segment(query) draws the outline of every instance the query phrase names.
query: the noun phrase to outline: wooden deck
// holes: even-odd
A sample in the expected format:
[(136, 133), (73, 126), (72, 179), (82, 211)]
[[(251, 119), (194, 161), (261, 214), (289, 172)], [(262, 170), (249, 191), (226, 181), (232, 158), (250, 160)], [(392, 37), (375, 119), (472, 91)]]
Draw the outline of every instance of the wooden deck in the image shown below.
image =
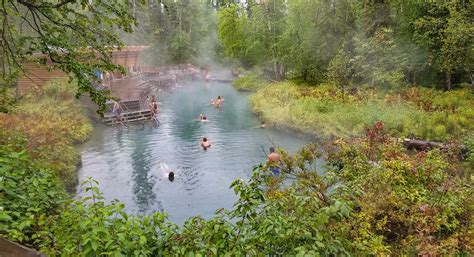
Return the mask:
[[(124, 120), (122, 122), (126, 123), (136, 122), (148, 120), (151, 118), (151, 110), (146, 106), (139, 100), (128, 100), (124, 101), (120, 101), (123, 111), (121, 115)], [(106, 124), (111, 125), (117, 122), (116, 115), (112, 113), (113, 101), (108, 103), (109, 110), (102, 119), (102, 122)]]

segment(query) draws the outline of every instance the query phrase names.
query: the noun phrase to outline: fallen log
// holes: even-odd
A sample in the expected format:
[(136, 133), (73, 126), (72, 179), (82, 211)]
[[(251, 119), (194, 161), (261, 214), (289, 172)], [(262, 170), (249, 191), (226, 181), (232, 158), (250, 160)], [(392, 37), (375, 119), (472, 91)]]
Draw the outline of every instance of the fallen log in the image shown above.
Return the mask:
[(442, 150), (443, 151), (454, 151), (458, 153), (458, 156), (462, 159), (464, 159), (468, 156), (469, 150), (466, 146), (462, 144), (452, 143), (448, 143), (444, 144), (439, 142), (419, 140), (417, 139), (413, 139), (405, 138), (403, 139), (397, 139), (398, 142), (402, 142), (403, 146), (409, 150), (425, 151), (430, 150), (437, 148)]
[(414, 139), (404, 138), (402, 142), (405, 148), (409, 149), (410, 150), (414, 150), (423, 151), (432, 149), (436, 148), (445, 149), (450, 148), (446, 145), (438, 142), (429, 141), (426, 141)]

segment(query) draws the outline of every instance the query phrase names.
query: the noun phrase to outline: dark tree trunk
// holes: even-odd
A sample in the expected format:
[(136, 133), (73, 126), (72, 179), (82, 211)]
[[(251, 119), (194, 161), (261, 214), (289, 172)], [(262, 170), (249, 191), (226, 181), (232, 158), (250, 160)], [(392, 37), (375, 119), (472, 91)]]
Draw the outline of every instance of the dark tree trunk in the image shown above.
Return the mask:
[(446, 72), (446, 77), (445, 90), (447, 91), (451, 90), (451, 84), (452, 86), (451, 82), (452, 74), (450, 72)]
[(472, 71), (470, 72), (471, 84), (471, 88), (473, 94), (474, 92), (474, 71)]

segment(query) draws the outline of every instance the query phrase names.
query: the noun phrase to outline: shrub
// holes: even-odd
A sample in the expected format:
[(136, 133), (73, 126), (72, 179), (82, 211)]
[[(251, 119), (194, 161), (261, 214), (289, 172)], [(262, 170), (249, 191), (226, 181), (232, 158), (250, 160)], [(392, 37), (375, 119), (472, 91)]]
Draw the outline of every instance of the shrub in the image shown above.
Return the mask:
[(20, 242), (27, 245), (37, 245), (42, 239), (42, 232), (47, 224), (47, 218), (58, 214), (63, 203), (66, 198), (64, 190), (60, 185), (54, 172), (44, 167), (38, 162), (34, 160), (23, 150), (18, 151), (19, 145), (0, 144), (0, 234), (12, 240)]
[(265, 85), (264, 81), (261, 78), (261, 77), (255, 74), (249, 74), (251, 75), (242, 76), (238, 78), (233, 81), (233, 86), (239, 90), (244, 91), (254, 91)]
[(17, 151), (23, 149), (23, 142), (26, 142), (24, 147), (32, 157), (42, 162), (44, 166), (56, 172), (67, 187), (71, 188), (75, 185), (77, 180), (76, 175), (77, 165), (80, 159), (74, 148), (74, 143), (85, 141), (92, 130), (92, 126), (83, 111), (82, 107), (75, 97), (74, 85), (58, 80), (45, 85), (44, 90), (25, 96), (17, 105), (11, 114), (0, 114), (0, 144), (8, 144), (14, 146)]
[(119, 202), (106, 203), (95, 182), (90, 179), (81, 184), (90, 195), (73, 201), (64, 201), (64, 190), (58, 186), (53, 172), (42, 168), (24, 152), (17, 152), (13, 146), (0, 147), (0, 163), (0, 203), (3, 209), (0, 213), (0, 235), (35, 247), (50, 255), (73, 256), (111, 255), (116, 256), (173, 256), (177, 255), (210, 256), (274, 255), (309, 256), (425, 255), (469, 255), (474, 250), (469, 242), (472, 207), (472, 182), (449, 171), (457, 164), (438, 150), (409, 154), (402, 146), (391, 141), (381, 121), (369, 128), (363, 137), (328, 142), (324, 156), (327, 165), (324, 169), (317, 163), (322, 154), (318, 145), (307, 145), (292, 156), (280, 148), (283, 177), (271, 177), (267, 165), (258, 165), (248, 182), (238, 179), (230, 185), (238, 197), (231, 210), (216, 210), (216, 216), (208, 221), (198, 216), (191, 218), (180, 228), (168, 221), (165, 214), (155, 213), (150, 216), (136, 216), (127, 214)]
[(431, 89), (410, 88), (385, 94), (384, 92), (371, 90), (367, 91), (359, 90), (352, 95), (346, 96), (344, 104), (340, 94), (329, 85), (324, 84), (314, 88), (299, 86), (290, 82), (270, 84), (262, 88), (251, 96), (251, 103), (253, 110), (271, 124), (280, 127), (287, 127), (307, 133), (322, 135), (350, 136), (362, 134), (365, 127), (378, 121), (383, 121), (391, 135), (399, 137), (413, 136), (429, 140), (448, 141), (461, 138), (469, 131), (474, 129), (474, 110), (472, 106), (474, 102), (467, 88), (451, 92), (442, 92)]

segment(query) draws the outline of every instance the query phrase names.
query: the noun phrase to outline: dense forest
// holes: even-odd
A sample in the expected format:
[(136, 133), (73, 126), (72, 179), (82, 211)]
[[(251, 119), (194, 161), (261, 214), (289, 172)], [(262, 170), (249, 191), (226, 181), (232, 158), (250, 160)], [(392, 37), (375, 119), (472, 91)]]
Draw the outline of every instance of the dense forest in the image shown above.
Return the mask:
[[(33, 248), (52, 256), (182, 256), (368, 256), (471, 256), (474, 252), (473, 235), (474, 107), (474, 2), (461, 0), (431, 1), (399, 0), (249, 0), (245, 1), (221, 0), (79, 0), (27, 1), (4, 1), (1, 7), (0, 52), (2, 67), (0, 98), (0, 236)], [(89, 197), (74, 199), (67, 189), (75, 186), (78, 155), (73, 146), (88, 139), (92, 127), (75, 96), (86, 93), (104, 110), (108, 92), (95, 90), (95, 70), (109, 71), (125, 69), (112, 63), (110, 49), (124, 45), (148, 45), (148, 49), (144, 54), (144, 65), (161, 65), (191, 63), (210, 69), (229, 69), (237, 76), (233, 83), (237, 89), (249, 91), (252, 110), (270, 126), (318, 136), (320, 143), (307, 145), (294, 154), (277, 149), (282, 158), (282, 177), (271, 177), (266, 163), (257, 164), (249, 181), (237, 180), (229, 185), (238, 197), (232, 208), (216, 210), (214, 218), (207, 220), (200, 217), (192, 217), (181, 227), (169, 221), (165, 213), (137, 216), (125, 212), (123, 203), (106, 201), (93, 178), (78, 185), (90, 193)], [(44, 55), (36, 62), (67, 73), (72, 80), (51, 81), (42, 89), (21, 97), (15, 95), (14, 84), (20, 75), (27, 72), (22, 64), (38, 53)], [(437, 143), (426, 147), (406, 147), (410, 139)], [(321, 161), (325, 163), (324, 167), (315, 164)]]
[(443, 1), (435, 2), (402, 0), (398, 1), (267, 1), (263, 4), (255, 4), (250, 2), (245, 6), (229, 4), (219, 12), (219, 35), (226, 55), (236, 58), (245, 68), (258, 68), (271, 79), (298, 78), (305, 82), (314, 84), (326, 81), (337, 82), (341, 87), (367, 83), (371, 86), (377, 86), (386, 88), (399, 87), (408, 84), (432, 86), (437, 85), (449, 91), (455, 84), (466, 82), (474, 83), (472, 72), (473, 8), (469, 1)]

